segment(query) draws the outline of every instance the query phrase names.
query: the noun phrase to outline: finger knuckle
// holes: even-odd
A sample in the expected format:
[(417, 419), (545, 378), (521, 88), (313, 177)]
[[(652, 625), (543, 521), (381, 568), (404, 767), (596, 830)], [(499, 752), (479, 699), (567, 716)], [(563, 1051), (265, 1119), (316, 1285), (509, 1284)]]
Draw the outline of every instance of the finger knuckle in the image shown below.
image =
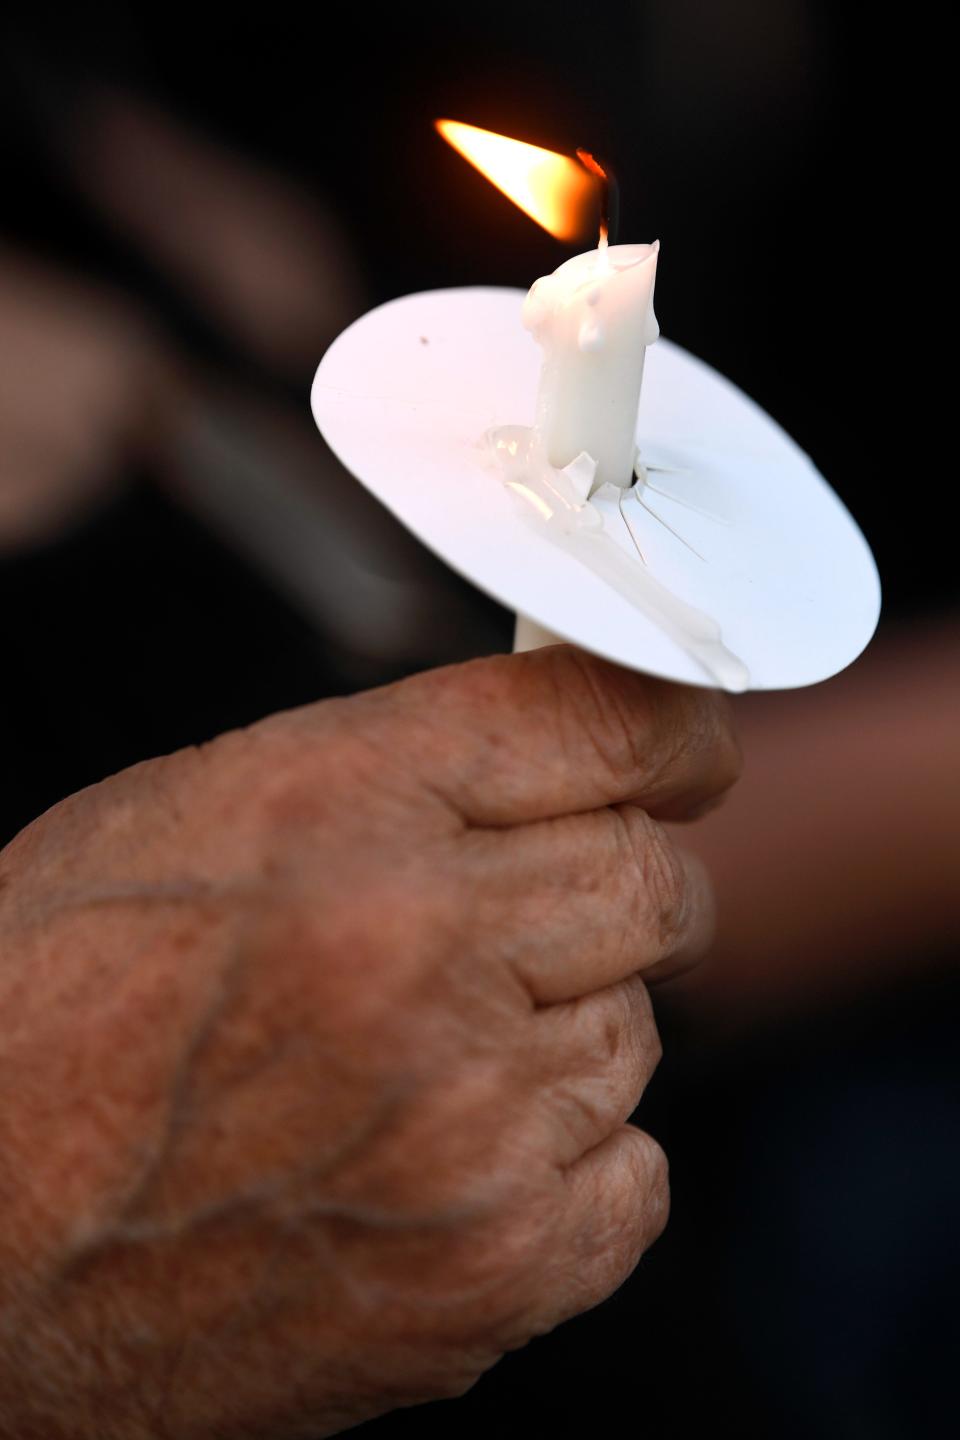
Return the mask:
[(481, 725), (484, 717), (498, 712), (515, 697), (517, 683), (516, 656), (490, 656), (440, 668), (418, 676), (414, 680), (405, 682), (409, 698), (417, 702), (415, 707), (429, 723), (452, 705), (464, 707)]
[(685, 870), (678, 854), (662, 831), (648, 846), (646, 852), (645, 887), (654, 904), (659, 927), (659, 939), (662, 949), (669, 949), (685, 929), (688, 916), (689, 902)]
[(525, 656), (495, 656), (446, 667), (404, 681), (395, 689), (402, 699), (404, 752), (413, 758), (413, 771), (424, 779), (426, 770), (421, 757), (430, 756), (430, 767), (455, 775), (455, 791), (458, 796), (484, 791), (491, 765), (511, 768), (515, 735), (513, 724), (504, 724), (524, 708), (527, 693)]
[(616, 1011), (608, 1017), (608, 1026), (616, 1045), (611, 1047), (611, 1058), (627, 1060), (633, 1068), (641, 1067), (646, 1074), (660, 1059), (661, 1047), (648, 990), (639, 972), (627, 978), (616, 987), (619, 1002)]
[(655, 1024), (649, 990), (641, 974), (637, 972), (627, 977), (621, 984), (630, 1012), (629, 1019), (634, 1030), (655, 1031)]
[(629, 1125), (623, 1128), (622, 1139), (626, 1148), (625, 1157), (632, 1174), (632, 1178), (637, 1188), (648, 1192), (667, 1183), (669, 1171), (668, 1160), (660, 1143), (645, 1131)]
[(623, 1142), (626, 1148), (625, 1162), (630, 1179), (625, 1191), (629, 1198), (620, 1239), (624, 1250), (634, 1263), (662, 1232), (668, 1220), (670, 1201), (669, 1165), (666, 1154), (658, 1142), (647, 1133), (631, 1125), (625, 1125), (623, 1132)]
[(639, 1151), (638, 1166), (646, 1177), (649, 1208), (656, 1210), (663, 1207), (669, 1199), (669, 1163), (666, 1153), (658, 1141), (644, 1131), (634, 1130), (635, 1142)]
[(612, 1163), (607, 1175), (599, 1174), (590, 1215), (590, 1226), (580, 1241), (583, 1282), (589, 1297), (586, 1303), (593, 1304), (611, 1294), (632, 1272), (642, 1255), (664, 1229), (669, 1211), (669, 1181), (666, 1157), (657, 1142), (644, 1132), (626, 1124), (620, 1132), (616, 1164)]
[(681, 767), (693, 757), (710, 756), (711, 789), (718, 798), (739, 779), (742, 768), (742, 754), (735, 728), (732, 708), (728, 697), (717, 692), (698, 690), (688, 693), (673, 732), (673, 743), (667, 747), (663, 757), (665, 770)]
[(622, 982), (609, 989), (601, 1014), (595, 1050), (596, 1059), (606, 1067), (612, 1066), (621, 1059), (633, 1036), (637, 1008), (632, 995), (629, 982)]
[(624, 674), (610, 665), (571, 646), (549, 652), (554, 684), (563, 703), (560, 712), (570, 729), (566, 748), (582, 753), (582, 739), (587, 738), (603, 770), (619, 783), (643, 771), (651, 713), (643, 704), (640, 690), (628, 697)]
[(662, 950), (668, 950), (686, 929), (689, 918), (690, 897), (685, 865), (664, 828), (636, 806), (621, 806), (616, 808), (622, 823), (621, 836), (631, 877), (646, 925), (654, 930), (657, 947)]
[(646, 986), (640, 981), (643, 999), (634, 1012), (635, 1018), (633, 1023), (632, 1036), (646, 1075), (651, 1075), (659, 1064), (663, 1054), (663, 1047)]
[(656, 1157), (650, 1166), (647, 1206), (648, 1229), (647, 1234), (647, 1244), (651, 1243), (663, 1232), (669, 1218), (670, 1200), (669, 1165), (664, 1151), (653, 1141), (656, 1151)]

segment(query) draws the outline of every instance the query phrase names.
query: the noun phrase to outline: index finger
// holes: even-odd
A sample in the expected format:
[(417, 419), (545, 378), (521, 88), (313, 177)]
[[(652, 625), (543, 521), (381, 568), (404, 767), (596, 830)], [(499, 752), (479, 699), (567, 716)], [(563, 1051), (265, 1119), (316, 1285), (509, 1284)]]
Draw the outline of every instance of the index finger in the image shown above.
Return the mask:
[(628, 671), (565, 644), (510, 656), (495, 657), (431, 672), (397, 685), (395, 695), (413, 723), (405, 733), (415, 740), (414, 765), (430, 784), (470, 824), (492, 826), (520, 824), (621, 803), (637, 803), (658, 819), (689, 819), (717, 800), (739, 775), (740, 758), (726, 698), (710, 690), (677, 685)]

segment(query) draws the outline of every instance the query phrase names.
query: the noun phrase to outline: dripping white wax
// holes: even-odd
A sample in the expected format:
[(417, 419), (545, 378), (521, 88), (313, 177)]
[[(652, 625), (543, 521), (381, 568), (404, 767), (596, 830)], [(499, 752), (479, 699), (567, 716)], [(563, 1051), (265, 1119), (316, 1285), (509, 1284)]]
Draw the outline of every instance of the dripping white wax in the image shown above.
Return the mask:
[(633, 483), (637, 418), (646, 347), (660, 334), (652, 306), (659, 243), (645, 244), (605, 247), (574, 257), (534, 284), (523, 303), (523, 323), (545, 351), (534, 426), (550, 465), (562, 470), (584, 451), (597, 462), (595, 488), (606, 482), (624, 488)]

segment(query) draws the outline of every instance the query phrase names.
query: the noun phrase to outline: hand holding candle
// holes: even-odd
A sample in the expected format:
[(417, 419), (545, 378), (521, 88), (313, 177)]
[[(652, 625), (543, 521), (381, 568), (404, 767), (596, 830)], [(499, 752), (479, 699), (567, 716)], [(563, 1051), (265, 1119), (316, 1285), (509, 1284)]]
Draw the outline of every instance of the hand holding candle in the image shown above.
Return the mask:
[(628, 1124), (661, 1051), (644, 981), (684, 970), (709, 944), (713, 908), (705, 875), (656, 822), (696, 814), (734, 781), (739, 760), (725, 705), (704, 691), (661, 685), (565, 648), (531, 657), (499, 657), (409, 678), (397, 685), (280, 714), (203, 746), (139, 765), (54, 807), (0, 856), (0, 1038), (20, 1080), (8, 1086), (2, 1115), (5, 1162), (16, 1178), (0, 1211), (6, 1327), (0, 1349), (0, 1436), (68, 1440), (156, 1435), (143, 1419), (161, 1414), (168, 1437), (324, 1436), (401, 1404), (458, 1394), (504, 1353), (605, 1298), (627, 1276), (667, 1219), (667, 1167), (657, 1143)]

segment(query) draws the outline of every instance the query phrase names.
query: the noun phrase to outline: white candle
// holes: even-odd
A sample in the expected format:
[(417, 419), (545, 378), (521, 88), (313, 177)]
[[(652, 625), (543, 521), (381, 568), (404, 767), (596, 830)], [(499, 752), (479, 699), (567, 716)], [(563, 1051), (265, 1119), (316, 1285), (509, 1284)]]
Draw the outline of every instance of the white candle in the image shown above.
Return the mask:
[(593, 488), (608, 482), (623, 488), (633, 484), (637, 418), (646, 347), (660, 334), (652, 306), (659, 243), (605, 247), (571, 258), (550, 275), (537, 280), (525, 299), (522, 321), (544, 349), (535, 427), (549, 463), (560, 470), (585, 452), (597, 463)]

